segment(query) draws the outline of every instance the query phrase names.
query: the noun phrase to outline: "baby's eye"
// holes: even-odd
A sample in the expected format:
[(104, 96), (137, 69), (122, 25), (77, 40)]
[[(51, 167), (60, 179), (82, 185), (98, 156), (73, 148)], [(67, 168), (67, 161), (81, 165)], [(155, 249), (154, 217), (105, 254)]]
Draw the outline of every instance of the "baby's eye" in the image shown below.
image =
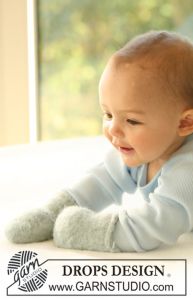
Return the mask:
[(129, 119), (127, 119), (127, 122), (132, 125), (135, 126), (135, 125), (139, 125), (142, 123), (140, 122), (135, 120)]
[(103, 114), (103, 118), (107, 120), (108, 120), (112, 119), (112, 115), (110, 113), (104, 112)]

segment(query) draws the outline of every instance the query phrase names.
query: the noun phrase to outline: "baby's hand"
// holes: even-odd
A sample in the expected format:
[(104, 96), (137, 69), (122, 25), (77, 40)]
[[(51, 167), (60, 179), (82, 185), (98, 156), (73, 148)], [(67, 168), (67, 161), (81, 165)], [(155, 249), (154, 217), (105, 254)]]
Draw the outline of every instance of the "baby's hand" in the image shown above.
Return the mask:
[(56, 245), (60, 247), (71, 249), (93, 250), (98, 251), (112, 251), (114, 252), (118, 250), (113, 243), (112, 238), (113, 233), (115, 225), (118, 219), (117, 213), (112, 207), (99, 213), (96, 213), (86, 208), (72, 206), (64, 209), (58, 217), (55, 222), (53, 238)]
[(11, 242), (16, 243), (26, 243), (39, 242), (51, 239), (53, 235), (53, 229), (55, 221), (58, 215), (64, 208), (72, 205), (76, 205), (74, 199), (65, 191), (50, 201), (43, 207), (35, 209), (22, 215), (15, 218), (6, 228), (5, 233), (7, 237)]
[(23, 215), (19, 216), (12, 221), (6, 228), (5, 233), (8, 239), (9, 240), (14, 243), (25, 243), (40, 242), (46, 240), (53, 238), (52, 237), (54, 222), (50, 217), (50, 214), (45, 211), (46, 210), (40, 209), (35, 209)]

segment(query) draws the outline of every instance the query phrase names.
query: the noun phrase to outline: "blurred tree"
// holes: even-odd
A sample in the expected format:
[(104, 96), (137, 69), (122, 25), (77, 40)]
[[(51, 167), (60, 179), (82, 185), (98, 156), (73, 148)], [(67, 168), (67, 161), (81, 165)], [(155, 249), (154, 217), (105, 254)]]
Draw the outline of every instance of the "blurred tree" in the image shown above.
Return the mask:
[(101, 133), (101, 121), (100, 112), (98, 104), (98, 82), (103, 69), (108, 59), (112, 53), (121, 47), (130, 39), (134, 36), (152, 29), (161, 29), (174, 30), (179, 27), (190, 14), (193, 13), (193, 0), (182, 0), (94, 0), (37, 0), (38, 20), (38, 34), (39, 46), (38, 51), (39, 63), (41, 130), (41, 139), (56, 139), (75, 136), (86, 135), (95, 135)]

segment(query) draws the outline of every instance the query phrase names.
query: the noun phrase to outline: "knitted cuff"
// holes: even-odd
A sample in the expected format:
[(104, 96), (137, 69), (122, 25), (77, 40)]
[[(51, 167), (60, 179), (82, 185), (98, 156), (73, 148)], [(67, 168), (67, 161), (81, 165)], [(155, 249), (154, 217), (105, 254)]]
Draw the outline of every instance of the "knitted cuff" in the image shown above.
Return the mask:
[(68, 249), (93, 250), (96, 251), (119, 252), (119, 249), (115, 245), (113, 241), (113, 234), (116, 224), (118, 220), (118, 214), (115, 208), (111, 206), (107, 209), (103, 210), (102, 212), (96, 213), (86, 208), (78, 207), (70, 207), (63, 210), (56, 220), (53, 235), (55, 244), (59, 247), (62, 247)]

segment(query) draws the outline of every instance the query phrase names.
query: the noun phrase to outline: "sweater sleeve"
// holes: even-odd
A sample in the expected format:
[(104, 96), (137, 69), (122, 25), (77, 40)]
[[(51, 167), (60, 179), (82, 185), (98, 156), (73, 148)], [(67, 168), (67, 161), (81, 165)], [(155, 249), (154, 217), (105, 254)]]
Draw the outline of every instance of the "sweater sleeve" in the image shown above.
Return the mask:
[(158, 186), (153, 192), (149, 194), (149, 198), (145, 199), (141, 193), (136, 193), (135, 196), (136, 197), (135, 201), (129, 201), (129, 194), (124, 194), (122, 207), (119, 210), (119, 219), (114, 232), (114, 236), (115, 244), (123, 251), (137, 251), (137, 252), (149, 250), (156, 248), (161, 244), (174, 244), (180, 236), (184, 233), (192, 230), (193, 226), (193, 179), (192, 175), (193, 169), (192, 165), (188, 159), (187, 161), (181, 160), (178, 158), (164, 166), (158, 181)]

